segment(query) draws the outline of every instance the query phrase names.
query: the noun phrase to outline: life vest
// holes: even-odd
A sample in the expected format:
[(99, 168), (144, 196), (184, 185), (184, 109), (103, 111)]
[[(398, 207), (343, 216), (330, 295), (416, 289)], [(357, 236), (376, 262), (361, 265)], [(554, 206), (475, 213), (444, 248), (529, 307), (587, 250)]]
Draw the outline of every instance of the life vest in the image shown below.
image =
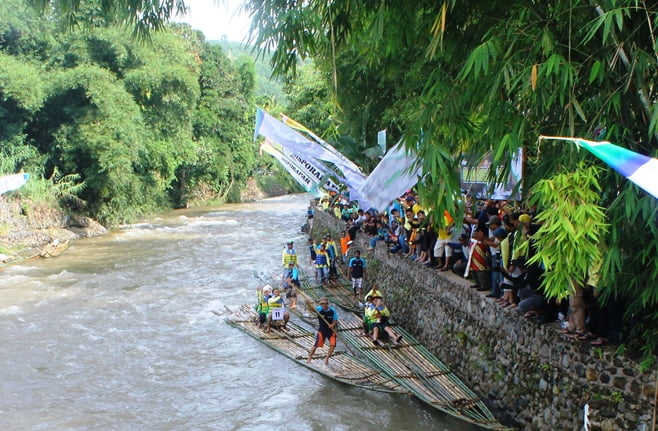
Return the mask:
[(333, 259), (336, 255), (336, 245), (334, 241), (333, 240), (331, 241), (327, 241), (326, 250), (330, 257), (331, 258)]
[(320, 268), (328, 266), (329, 258), (328, 254), (326, 252), (318, 251), (317, 250), (315, 264), (316, 264), (316, 268)]
[(269, 311), (268, 298), (271, 296), (269, 295), (266, 296), (262, 294), (263, 293), (259, 291), (257, 292), (258, 298), (258, 303), (256, 304), (256, 308), (257, 312), (264, 314), (267, 314)]
[(374, 304), (370, 303), (366, 303), (364, 307), (364, 322), (368, 324), (372, 323), (371, 322), (372, 311), (374, 308)]
[(378, 308), (373, 305), (369, 310), (368, 320), (372, 323), (381, 323), (384, 318), (384, 320), (390, 317), (390, 312), (386, 306), (381, 306)]
[(290, 263), (297, 264), (297, 257), (296, 252), (293, 248), (289, 248), (286, 246), (283, 251), (282, 258), (282, 262), (284, 267), (287, 268)]
[(283, 300), (280, 295), (278, 296), (269, 296), (268, 299), (268, 311), (275, 308), (279, 308), (283, 307)]

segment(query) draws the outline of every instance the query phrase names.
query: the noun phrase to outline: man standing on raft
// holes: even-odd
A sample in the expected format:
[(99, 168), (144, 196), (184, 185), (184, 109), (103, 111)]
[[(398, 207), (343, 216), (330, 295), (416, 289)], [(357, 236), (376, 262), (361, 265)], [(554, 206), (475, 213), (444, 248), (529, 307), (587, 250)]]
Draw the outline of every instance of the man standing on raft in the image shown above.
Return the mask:
[(336, 346), (337, 336), (337, 331), (336, 327), (338, 322), (338, 315), (335, 309), (329, 306), (329, 302), (327, 298), (321, 298), (319, 302), (320, 305), (315, 308), (318, 316), (319, 325), (314, 346), (311, 349), (306, 363), (310, 363), (315, 352), (318, 347), (323, 347), (325, 340), (329, 340), (329, 349), (323, 363), (328, 364), (329, 359)]

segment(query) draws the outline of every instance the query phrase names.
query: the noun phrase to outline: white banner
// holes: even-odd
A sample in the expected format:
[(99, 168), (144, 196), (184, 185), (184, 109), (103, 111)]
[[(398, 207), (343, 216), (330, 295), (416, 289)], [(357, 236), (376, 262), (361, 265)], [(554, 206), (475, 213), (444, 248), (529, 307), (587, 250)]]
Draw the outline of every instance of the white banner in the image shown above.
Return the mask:
[(416, 155), (408, 154), (401, 139), (396, 146), (390, 149), (384, 157), (362, 185), (358, 191), (373, 207), (381, 211), (387, 209), (390, 202), (403, 194), (417, 183), (421, 170), (419, 166), (415, 166), (417, 158)]
[(259, 135), (269, 139), (286, 148), (293, 153), (309, 158), (331, 162), (342, 172), (346, 183), (349, 187), (354, 189), (359, 187), (365, 179), (365, 177), (358, 167), (333, 148), (329, 149), (322, 145), (305, 137), (287, 125), (276, 119), (258, 107), (256, 118), (255, 138)]
[(303, 170), (273, 147), (268, 141), (261, 145), (260, 150), (269, 154), (278, 160), (281, 164), (299, 184), (303, 187), (305, 191), (314, 194), (317, 198), (321, 195), (312, 191), (317, 184), (314, 178), (309, 177)]
[(321, 162), (308, 157), (294, 153), (282, 146), (274, 144), (274, 148), (278, 150), (286, 157), (297, 164), (299, 168), (303, 169), (307, 176), (314, 178), (319, 187), (329, 190), (338, 191), (340, 188), (331, 178), (326, 178), (328, 174), (335, 176), (339, 181), (344, 180), (332, 171)]
[(10, 191), (18, 189), (28, 181), (30, 174), (23, 173), (21, 174), (16, 174), (5, 176), (0, 177), (0, 195)]

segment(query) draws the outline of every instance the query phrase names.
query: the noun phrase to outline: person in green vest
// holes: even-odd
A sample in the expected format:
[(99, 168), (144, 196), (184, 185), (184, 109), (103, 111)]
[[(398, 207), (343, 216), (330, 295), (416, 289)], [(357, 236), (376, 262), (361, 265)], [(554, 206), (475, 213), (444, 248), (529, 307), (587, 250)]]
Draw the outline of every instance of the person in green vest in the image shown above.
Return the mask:
[(256, 292), (257, 294), (257, 302), (254, 308), (258, 314), (257, 324), (259, 328), (263, 326), (266, 322), (269, 309), (268, 304), (268, 299), (272, 292), (272, 288), (269, 284), (262, 287), (263, 288), (259, 287)]

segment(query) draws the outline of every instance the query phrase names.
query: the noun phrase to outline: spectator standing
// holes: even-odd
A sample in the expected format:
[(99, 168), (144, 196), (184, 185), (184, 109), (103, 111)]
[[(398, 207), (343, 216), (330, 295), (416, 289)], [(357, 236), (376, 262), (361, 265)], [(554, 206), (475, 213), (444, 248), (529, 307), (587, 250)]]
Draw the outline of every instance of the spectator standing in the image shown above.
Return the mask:
[(309, 205), (307, 211), (307, 216), (308, 232), (310, 233), (312, 231), (314, 219), (314, 211), (313, 207)]
[(485, 237), (483, 230), (477, 230), (473, 235), (471, 242), (471, 255), (469, 273), (471, 274), (475, 284), (470, 287), (478, 289), (476, 291), (485, 291), (490, 289), (491, 283), (491, 273), (487, 258), (488, 248), (483, 241)]

